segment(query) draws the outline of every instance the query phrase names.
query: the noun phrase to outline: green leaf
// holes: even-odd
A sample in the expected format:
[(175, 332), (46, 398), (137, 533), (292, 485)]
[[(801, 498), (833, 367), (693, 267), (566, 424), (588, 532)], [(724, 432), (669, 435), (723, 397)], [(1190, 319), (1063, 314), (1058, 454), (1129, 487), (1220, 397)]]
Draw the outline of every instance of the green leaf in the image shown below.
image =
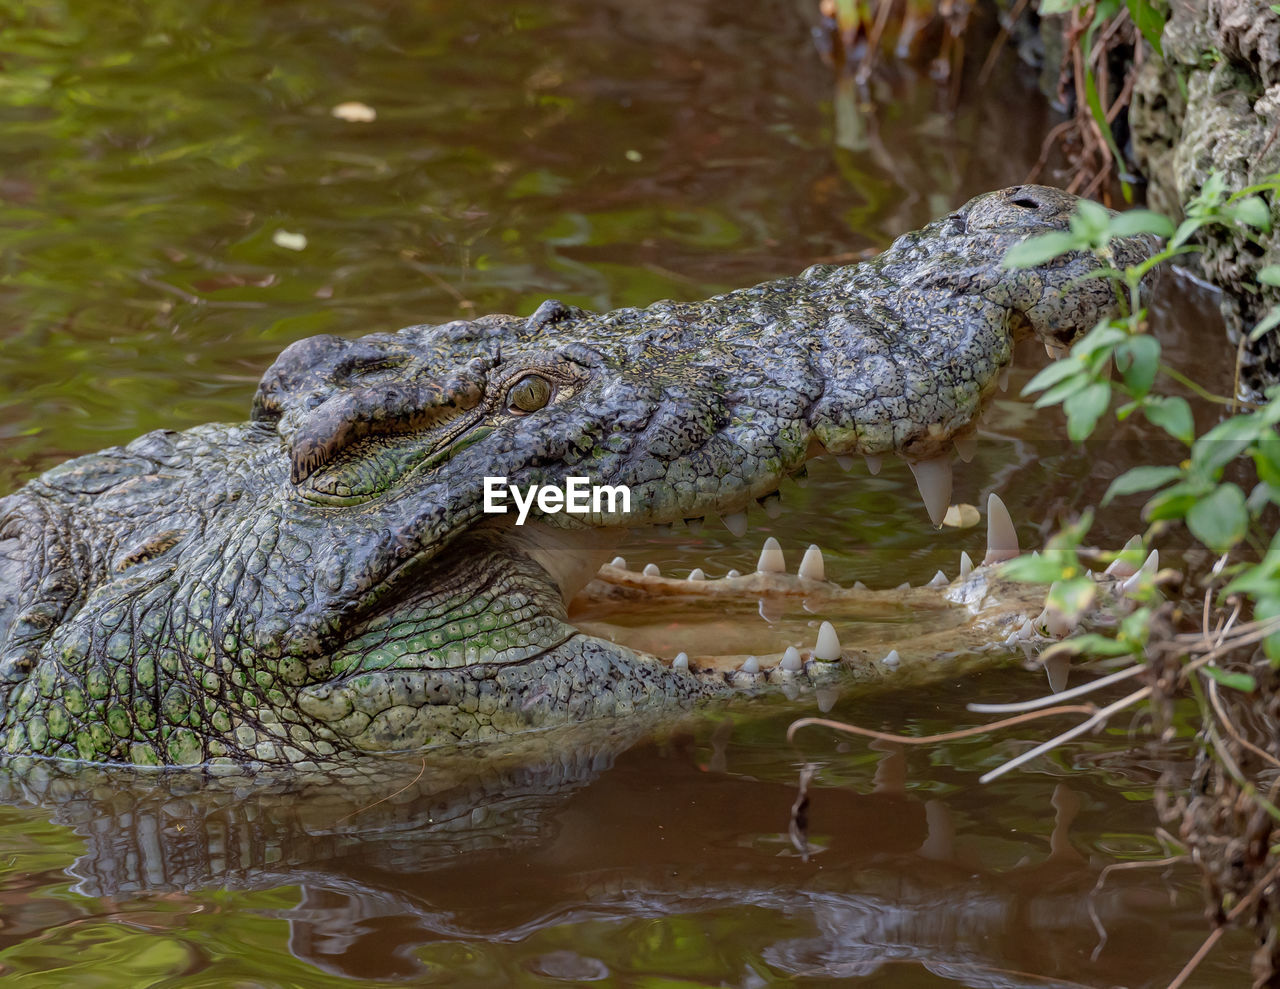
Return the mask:
[(1102, 506), (1106, 506), (1115, 498), (1159, 487), (1182, 476), (1182, 470), (1175, 466), (1142, 465), (1131, 469), (1113, 480), (1102, 500)]
[(1280, 324), (1280, 307), (1275, 307), (1254, 328), (1249, 335), (1249, 341), (1254, 342), (1260, 339), (1268, 332)]
[(1248, 524), (1248, 518), (1243, 491), (1235, 484), (1227, 483), (1221, 485), (1209, 495), (1196, 502), (1187, 513), (1186, 522), (1193, 535), (1216, 553), (1225, 553), (1244, 537)]
[(1153, 234), (1166, 239), (1172, 237), (1175, 231), (1172, 221), (1162, 214), (1146, 209), (1133, 209), (1120, 214), (1111, 220), (1109, 233), (1113, 236), (1121, 237), (1142, 234)]
[(1093, 379), (1087, 370), (1082, 370), (1064, 379), (1040, 395), (1033, 404), (1033, 408), (1042, 408), (1057, 404), (1088, 386)]
[(1000, 575), (1009, 580), (1023, 582), (1048, 584), (1058, 580), (1071, 577), (1078, 568), (1074, 554), (1070, 554), (1070, 559), (1065, 559), (1063, 554), (1050, 554), (1028, 555), (1020, 556), (1001, 564)]
[(1238, 222), (1249, 226), (1266, 233), (1271, 231), (1271, 215), (1269, 207), (1260, 196), (1252, 195), (1225, 205), (1222, 210), (1225, 215)]
[(1215, 476), (1218, 471), (1245, 451), (1269, 427), (1264, 420), (1250, 414), (1231, 417), (1218, 424), (1197, 439), (1192, 449), (1191, 459), (1193, 468), (1206, 476)]
[(1063, 254), (1077, 250), (1087, 249), (1090, 245), (1088, 240), (1079, 238), (1073, 234), (1065, 231), (1055, 231), (1029, 238), (1013, 246), (1006, 252), (1002, 261), (1002, 268), (1026, 268), (1041, 265)]
[(1187, 216), (1179, 225), (1170, 241), (1169, 247), (1176, 249), (1186, 243), (1191, 237), (1205, 222), (1204, 218), (1196, 216)]
[(1246, 693), (1253, 693), (1257, 688), (1257, 683), (1254, 677), (1248, 673), (1226, 671), (1218, 667), (1209, 665), (1202, 668), (1203, 672), (1212, 679), (1225, 686)]
[(1146, 0), (1125, 0), (1132, 20), (1144, 37), (1154, 50), (1157, 56), (1163, 56), (1161, 36), (1165, 23), (1165, 14)]
[[(1099, 246), (1105, 242), (1112, 218), (1106, 208), (1090, 200), (1083, 199), (1078, 202), (1076, 212), (1069, 221), (1070, 230), (1085, 242), (1086, 246)], [(1108, 133), (1110, 125), (1105, 125)]]
[(1034, 392), (1044, 390), (1070, 376), (1084, 371), (1084, 365), (1079, 359), (1068, 357), (1049, 364), (1034, 376), (1022, 390), (1021, 395), (1026, 396)]
[(1046, 599), (1046, 606), (1055, 610), (1070, 622), (1075, 623), (1093, 604), (1096, 597), (1096, 585), (1092, 578), (1084, 575), (1070, 579), (1054, 582)]
[(1270, 265), (1260, 270), (1257, 277), (1260, 283), (1276, 286), (1280, 286), (1280, 265)]
[(1158, 368), (1162, 349), (1159, 341), (1150, 335), (1143, 334), (1131, 337), (1117, 346), (1115, 352), (1116, 364), (1122, 375), (1126, 386), (1137, 397), (1142, 397), (1148, 394), (1153, 384)]
[(1068, 419), (1068, 436), (1075, 443), (1083, 442), (1093, 431), (1102, 413), (1106, 411), (1110, 401), (1111, 389), (1109, 382), (1093, 382), (1083, 389), (1069, 396), (1063, 403)]
[(1071, 656), (1082, 655), (1099, 657), (1129, 655), (1134, 653), (1134, 649), (1128, 645), (1095, 633), (1089, 633), (1073, 636), (1046, 649), (1041, 655), (1042, 661), (1061, 656)]
[(1106, 320), (1097, 324), (1082, 338), (1072, 345), (1072, 356), (1086, 359), (1090, 359), (1097, 353), (1104, 350), (1108, 352), (1118, 344), (1130, 338), (1130, 334), (1126, 330)]
[(1159, 426), (1175, 438), (1189, 446), (1195, 441), (1194, 418), (1189, 404), (1183, 397), (1167, 397), (1149, 398), (1143, 409), (1145, 417), (1154, 425)]
[(1042, 15), (1063, 14), (1068, 12), (1084, 0), (1042, 0), (1038, 8), (1038, 13)]

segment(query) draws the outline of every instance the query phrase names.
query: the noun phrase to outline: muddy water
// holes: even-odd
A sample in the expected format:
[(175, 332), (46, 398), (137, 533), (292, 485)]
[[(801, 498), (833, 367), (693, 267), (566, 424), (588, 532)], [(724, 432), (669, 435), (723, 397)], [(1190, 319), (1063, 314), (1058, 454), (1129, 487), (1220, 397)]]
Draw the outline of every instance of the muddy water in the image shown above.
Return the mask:
[[(903, 74), (877, 84), (883, 109), (869, 112), (813, 56), (808, 3), (591, 0), (556, 3), (9, 3), (0, 96), (0, 491), (74, 454), (127, 440), (147, 429), (243, 418), (260, 370), (289, 341), (317, 332), (353, 334), (494, 311), (528, 313), (548, 295), (595, 308), (694, 298), (872, 249), (976, 193), (1023, 179), (1053, 118), (1024, 72), (1002, 65), (983, 94), (970, 78), (955, 116), (929, 81)], [(903, 754), (810, 729), (793, 749), (783, 739), (796, 707), (771, 704), (633, 735), (559, 739), (554, 759), (538, 751), (402, 766), (339, 794), (144, 786), (121, 779), (4, 780), (0, 827), (0, 969), (33, 985), (207, 985), (494, 984), (992, 986), (1163, 986), (1204, 936), (1194, 875), (1185, 867), (1121, 870), (1090, 900), (1102, 867), (1160, 860), (1150, 796), (1167, 754), (1130, 750), (1126, 723), (986, 787), (976, 777), (1040, 734), (982, 736)], [(781, 519), (754, 512), (745, 540), (713, 529), (633, 536), (621, 552), (669, 571), (749, 569), (766, 534), (778, 536), (793, 565), (804, 545), (820, 543), (832, 578), (884, 588), (956, 570), (959, 550), (979, 551), (977, 530), (931, 530), (902, 464), (875, 475), (815, 462), (807, 489), (787, 485)], [(1110, 477), (1139, 460), (1179, 455), (1132, 424), (1105, 428), (1087, 450), (1070, 447), (1056, 417), (1014, 397), (1041, 357), (1022, 352), (1013, 387), (988, 416), (975, 462), (957, 470), (956, 499), (979, 504), (994, 489), (1012, 506), (1024, 546), (1038, 545), (1055, 516), (1096, 502)], [(1042, 688), (1038, 675), (1015, 669), (902, 693), (840, 698), (835, 715), (924, 735), (972, 723), (965, 701), (1029, 698)], [(1212, 303), (1170, 281), (1156, 313), (1175, 359), (1221, 388), (1229, 370), (1202, 342)], [(1195, 985), (1243, 984), (1248, 945), (1233, 936), (1209, 958)], [(814, 761), (807, 858), (787, 836), (799, 764)], [(1098, 522), (1098, 541), (1117, 546), (1136, 527), (1135, 505), (1118, 505)], [(768, 636), (768, 623), (751, 611), (726, 617), (740, 637)], [(354, 101), (375, 110), (376, 121), (341, 120), (330, 108)]]

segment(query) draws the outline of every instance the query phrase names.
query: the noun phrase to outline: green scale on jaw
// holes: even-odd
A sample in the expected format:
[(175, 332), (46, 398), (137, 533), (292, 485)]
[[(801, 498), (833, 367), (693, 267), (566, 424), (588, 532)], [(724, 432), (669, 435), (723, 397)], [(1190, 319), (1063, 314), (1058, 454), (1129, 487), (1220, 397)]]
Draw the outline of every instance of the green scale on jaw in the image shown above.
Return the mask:
[[(950, 502), (950, 456), (964, 453), (1022, 334), (1059, 347), (1111, 312), (1115, 300), (1092, 255), (1069, 254), (1034, 270), (1004, 270), (1005, 250), (1033, 235), (1064, 228), (1078, 200), (1057, 190), (1024, 186), (980, 196), (860, 265), (828, 266), (694, 303), (661, 302), (597, 315), (550, 300), (527, 318), (497, 315), (352, 339), (318, 336), (291, 345), (264, 374), (247, 423), (150, 433), (128, 445), (68, 462), (0, 501), (5, 584), (0, 589), (3, 743), (9, 752), (96, 761), (250, 766), (261, 763), (331, 766), (357, 754), (484, 738), (567, 722), (676, 710), (747, 687), (803, 688), (836, 676), (868, 681), (884, 671), (845, 642), (833, 664), (796, 650), (723, 669), (701, 650), (683, 664), (575, 627), (567, 606), (583, 588), (601, 629), (649, 594), (665, 600), (670, 588), (616, 573), (592, 582), (629, 528), (721, 516), (732, 531), (745, 532), (747, 510), (818, 455), (906, 458), (935, 523)], [(562, 488), (570, 476), (631, 488), (631, 511), (605, 507), (584, 516), (533, 512), (525, 527), (481, 511), (484, 477)], [(960, 607), (993, 643), (1006, 640), (1006, 619), (1031, 607), (980, 567), (955, 584), (898, 592), (899, 604), (938, 612)], [(786, 579), (823, 583), (812, 555), (804, 577), (790, 578), (769, 566), (748, 578), (702, 581), (701, 595), (787, 594)], [(899, 676), (944, 675), (962, 661), (917, 664), (925, 637), (898, 645)], [(1121, 266), (1148, 255), (1151, 245), (1139, 237), (1110, 244)]]

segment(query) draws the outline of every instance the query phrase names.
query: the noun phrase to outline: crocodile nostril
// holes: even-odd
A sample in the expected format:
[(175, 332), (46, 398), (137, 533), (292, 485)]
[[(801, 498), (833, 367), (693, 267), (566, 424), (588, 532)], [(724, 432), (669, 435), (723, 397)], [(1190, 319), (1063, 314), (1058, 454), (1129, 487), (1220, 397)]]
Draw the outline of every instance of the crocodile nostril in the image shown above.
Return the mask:
[(1028, 209), (1039, 209), (1040, 203), (1033, 199), (1025, 196), (1010, 201), (1012, 205)]

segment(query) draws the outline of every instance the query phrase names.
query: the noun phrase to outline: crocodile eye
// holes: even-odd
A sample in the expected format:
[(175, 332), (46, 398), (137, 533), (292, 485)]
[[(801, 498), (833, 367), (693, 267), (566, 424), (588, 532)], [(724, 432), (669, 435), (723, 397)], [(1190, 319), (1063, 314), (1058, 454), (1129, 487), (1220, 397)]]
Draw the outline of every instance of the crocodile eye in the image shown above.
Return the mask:
[(534, 412), (546, 406), (550, 400), (552, 392), (551, 384), (543, 377), (536, 375), (527, 375), (519, 380), (509, 391), (507, 397), (508, 410), (516, 414), (525, 414)]

